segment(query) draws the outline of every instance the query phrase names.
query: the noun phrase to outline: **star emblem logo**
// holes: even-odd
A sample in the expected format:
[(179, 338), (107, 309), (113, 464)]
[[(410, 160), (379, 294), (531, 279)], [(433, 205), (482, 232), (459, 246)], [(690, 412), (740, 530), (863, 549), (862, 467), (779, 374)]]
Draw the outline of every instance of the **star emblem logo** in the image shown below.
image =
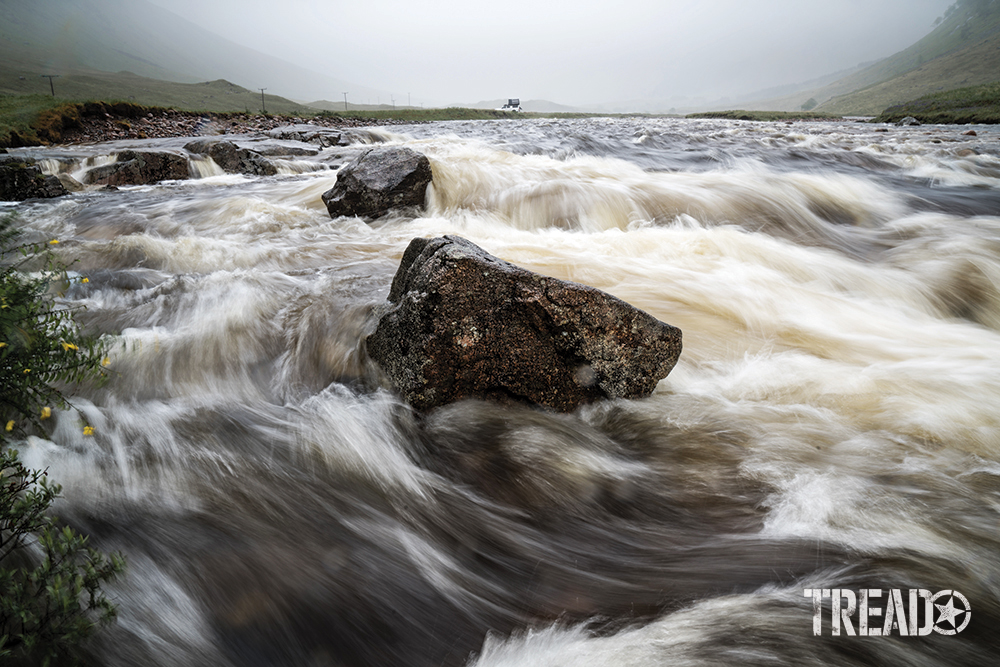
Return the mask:
[[(939, 614), (934, 626), (934, 632), (945, 635), (956, 635), (966, 628), (971, 619), (971, 606), (967, 598), (958, 591), (950, 590), (943, 590), (933, 596), (932, 601)], [(948, 600), (944, 603), (938, 603), (938, 600)]]

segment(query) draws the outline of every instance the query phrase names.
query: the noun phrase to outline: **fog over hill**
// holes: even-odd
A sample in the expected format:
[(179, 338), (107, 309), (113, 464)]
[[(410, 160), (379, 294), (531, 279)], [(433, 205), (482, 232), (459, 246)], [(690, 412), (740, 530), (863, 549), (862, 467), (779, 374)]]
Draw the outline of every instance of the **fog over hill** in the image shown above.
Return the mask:
[(0, 0), (0, 54), (5, 69), (31, 74), (33, 79), (40, 74), (65, 74), (95, 70), (106, 72), (128, 71), (146, 77), (184, 83), (192, 83), (224, 79), (253, 90), (266, 87), (268, 93), (301, 100), (330, 96), (336, 99), (343, 90), (352, 90), (361, 95), (380, 95), (380, 91), (305, 68), (246, 46), (268, 39), (258, 29), (242, 36), (242, 44), (224, 38), (175, 13), (143, 0)]
[[(806, 4), (798, 0), (701, 0), (623, 0), (612, 7), (594, 0), (510, 0), (500, 3), (471, 0), (422, 3), (409, 0), (372, 0), (362, 3), (322, 3), (311, 0), (287, 0), (279, 6), (257, 0), (152, 0), (223, 36), (306, 67), (386, 91), (413, 106), (473, 105), (478, 100), (518, 97), (576, 107), (632, 107), (619, 110), (660, 110), (750, 95), (760, 90), (804, 82), (892, 55), (926, 35), (953, 0), (835, 0)], [(370, 99), (350, 85), (339, 90), (305, 98), (340, 101), (345, 90), (356, 104), (389, 103), (388, 97)]]
[(365, 107), (466, 105), (510, 97), (539, 101), (539, 110), (663, 111), (714, 107), (768, 96), (760, 91), (794, 91), (819, 78), (892, 55), (925, 36), (951, 0), (840, 0), (822, 3), (776, 0), (747, 3), (734, 0), (623, 0), (612, 9), (593, 0), (554, 0), (544, 3), (516, 0), (501, 3), (447, 0), (431, 4), (384, 0), (345, 4), (290, 0), (279, 5), (253, 0), (0, 0), (0, 54), (4, 69), (42, 86), (37, 75), (85, 71), (130, 72), (147, 77), (182, 82), (226, 80), (246, 88), (301, 101), (319, 100)]

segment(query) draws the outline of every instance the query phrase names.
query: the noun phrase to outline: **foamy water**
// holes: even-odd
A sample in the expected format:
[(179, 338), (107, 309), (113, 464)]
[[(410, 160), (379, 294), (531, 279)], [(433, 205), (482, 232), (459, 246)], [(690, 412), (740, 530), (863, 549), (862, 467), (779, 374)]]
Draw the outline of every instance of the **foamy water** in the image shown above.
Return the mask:
[[(79, 194), (15, 207), (28, 234), (59, 238), (61, 256), (90, 281), (67, 294), (86, 326), (109, 337), (113, 380), (72, 398), (97, 433), (83, 437), (76, 412), (59, 413), (51, 432), (21, 443), (23, 458), (65, 486), (56, 511), (101, 547), (125, 552), (129, 573), (110, 588), (121, 615), (94, 645), (97, 664), (112, 665), (991, 665), (1000, 659), (1000, 257), (1000, 132), (977, 126), (977, 138), (952, 127), (887, 128), (853, 123), (752, 123), (663, 119), (590, 119), (441, 123), (367, 132), (360, 143), (282, 162), (278, 177), (223, 175), (210, 161), (197, 163), (192, 180)], [(469, 402), (417, 416), (391, 391), (361, 347), (409, 239), (457, 233), (521, 267), (603, 289), (683, 330), (685, 349), (676, 368), (647, 400), (597, 403), (568, 416)], [(971, 602), (972, 622), (957, 636), (831, 637), (828, 599), (822, 636), (813, 635), (813, 604), (804, 589), (958, 590)], [(423, 216), (331, 220), (319, 197), (336, 182), (336, 167), (369, 142), (404, 144), (429, 155), (435, 178)], [(125, 148), (149, 145), (180, 151), (184, 139), (36, 150), (46, 170), (81, 175)]]

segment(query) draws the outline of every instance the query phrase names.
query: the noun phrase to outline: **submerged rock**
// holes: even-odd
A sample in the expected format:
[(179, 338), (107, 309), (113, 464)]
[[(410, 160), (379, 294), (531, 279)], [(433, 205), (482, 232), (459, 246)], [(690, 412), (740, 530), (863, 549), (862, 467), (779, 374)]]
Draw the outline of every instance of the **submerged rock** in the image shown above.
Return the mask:
[(153, 184), (165, 180), (179, 180), (189, 178), (188, 161), (184, 156), (166, 151), (140, 151), (126, 150), (118, 154), (116, 162), (92, 168), (85, 174), (84, 179), (87, 184), (124, 185), (140, 185)]
[(5, 155), (0, 162), (0, 201), (21, 201), (33, 198), (50, 198), (65, 195), (69, 193), (58, 177), (51, 175), (43, 175), (40, 168), (32, 160), (9, 155)]
[(223, 140), (202, 139), (190, 142), (183, 147), (193, 153), (207, 155), (222, 169), (228, 173), (239, 173), (251, 175), (273, 175), (277, 174), (277, 169), (273, 163), (259, 153), (250, 149), (242, 148), (231, 142)]
[(610, 295), (593, 288), (536, 274), (493, 256), (464, 238), (448, 236), (434, 239), (415, 238), (409, 245), (393, 280), (389, 296), (390, 307), (366, 341), (369, 356), (376, 361), (411, 405), (422, 410), (468, 398), (541, 405), (559, 411), (571, 411), (583, 404), (605, 398), (639, 398), (648, 396), (673, 368), (681, 351), (681, 331)]
[(336, 185), (321, 196), (331, 217), (350, 216), (377, 218), (393, 209), (413, 206), (420, 207), (424, 205), (427, 187), (433, 178), (430, 163), (426, 156), (404, 147), (378, 147), (367, 150), (338, 171)]

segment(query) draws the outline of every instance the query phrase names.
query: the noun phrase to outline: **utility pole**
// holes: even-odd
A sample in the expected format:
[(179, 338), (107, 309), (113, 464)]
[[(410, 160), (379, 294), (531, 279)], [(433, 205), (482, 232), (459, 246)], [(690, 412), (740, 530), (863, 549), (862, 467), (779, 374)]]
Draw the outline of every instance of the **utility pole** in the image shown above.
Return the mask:
[(391, 96), (391, 103), (392, 101), (393, 110), (395, 110), (395, 101), (394, 96)]
[(262, 105), (262, 113), (268, 113), (266, 112), (265, 103), (264, 92), (267, 88), (263, 88), (259, 89), (261, 91)]
[(345, 113), (348, 109), (348, 105), (347, 98), (348, 92), (343, 92), (344, 97), (345, 111)]
[(410, 99), (410, 92), (407, 93), (408, 99), (408, 103), (407, 105), (408, 107), (411, 106)]
[(43, 78), (48, 78), (50, 82), (50, 88), (52, 96), (54, 97), (54, 88), (53, 79), (59, 76), (60, 75), (39, 75)]

